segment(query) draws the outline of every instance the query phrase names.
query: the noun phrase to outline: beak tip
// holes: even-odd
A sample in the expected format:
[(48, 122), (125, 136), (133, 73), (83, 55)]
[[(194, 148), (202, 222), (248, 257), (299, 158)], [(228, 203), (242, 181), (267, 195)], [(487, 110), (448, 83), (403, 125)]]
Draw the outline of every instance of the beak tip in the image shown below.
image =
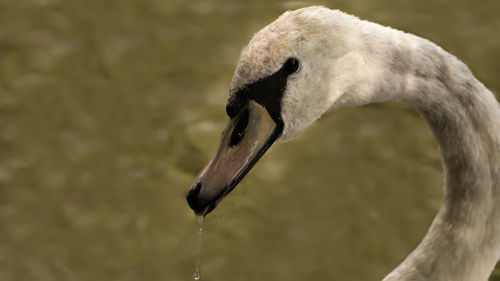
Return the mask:
[(189, 191), (186, 196), (186, 199), (190, 208), (196, 213), (194, 214), (201, 216), (201, 215), (205, 215), (205, 210), (207, 209), (206, 202), (200, 197), (200, 193), (202, 185), (201, 182), (197, 181), (199, 182), (194, 183), (192, 187)]

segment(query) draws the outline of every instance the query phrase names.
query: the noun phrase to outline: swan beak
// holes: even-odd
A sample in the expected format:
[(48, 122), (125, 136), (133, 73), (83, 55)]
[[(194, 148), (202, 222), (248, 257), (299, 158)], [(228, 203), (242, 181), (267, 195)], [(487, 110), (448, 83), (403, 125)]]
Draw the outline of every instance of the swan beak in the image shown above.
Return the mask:
[(271, 117), (265, 108), (252, 100), (249, 100), (247, 105), (244, 106), (237, 115), (230, 119), (229, 123), (223, 133), (220, 146), (215, 156), (208, 163), (196, 178), (192, 186), (187, 195), (187, 200), (190, 207), (196, 214), (205, 216), (214, 209), (217, 205), (240, 181), (279, 136), (282, 129)]

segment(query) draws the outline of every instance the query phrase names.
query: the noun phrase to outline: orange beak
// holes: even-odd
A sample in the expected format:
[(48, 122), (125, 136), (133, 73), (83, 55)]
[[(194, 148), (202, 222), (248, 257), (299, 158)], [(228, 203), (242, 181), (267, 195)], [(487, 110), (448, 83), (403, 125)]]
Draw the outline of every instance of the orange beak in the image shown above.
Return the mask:
[(192, 186), (187, 195), (187, 200), (191, 208), (198, 215), (206, 215), (213, 210), (222, 199), (235, 187), (280, 135), (283, 126), (275, 122), (264, 107), (252, 100), (249, 100), (247, 105), (244, 106), (237, 115), (230, 119), (229, 123), (223, 133), (219, 149), (216, 154), (203, 169), (196, 178)]

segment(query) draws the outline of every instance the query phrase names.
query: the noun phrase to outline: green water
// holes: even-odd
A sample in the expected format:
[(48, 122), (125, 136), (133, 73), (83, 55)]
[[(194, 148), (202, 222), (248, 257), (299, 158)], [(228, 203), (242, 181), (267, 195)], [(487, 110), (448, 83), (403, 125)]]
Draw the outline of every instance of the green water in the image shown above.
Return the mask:
[[(426, 37), (462, 59), (493, 92), (500, 93), (500, 22), (498, 1), (405, 0), (401, 1), (378, 0), (306, 1), (193, 1), (149, 0), (124, 1), (32, 0), (12, 1), (0, 0), (0, 280), (104, 280), (193, 280), (198, 225), (184, 198), (193, 178), (216, 150), (221, 132), (227, 120), (224, 109), (231, 77), (240, 51), (254, 33), (284, 11), (313, 4), (321, 4)], [(380, 280), (414, 248), (426, 231), (442, 199), (442, 170), (436, 145), (425, 122), (412, 109), (396, 104), (383, 104), (336, 111), (328, 114), (295, 140), (272, 148), (241, 183), (205, 221), (203, 239), (202, 280), (234, 281), (271, 280)]]

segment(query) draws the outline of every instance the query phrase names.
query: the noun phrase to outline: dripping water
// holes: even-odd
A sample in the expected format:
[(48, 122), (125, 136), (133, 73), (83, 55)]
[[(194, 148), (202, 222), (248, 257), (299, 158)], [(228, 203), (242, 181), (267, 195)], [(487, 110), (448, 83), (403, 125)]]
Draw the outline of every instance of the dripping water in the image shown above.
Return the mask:
[(201, 256), (202, 240), (202, 234), (203, 228), (204, 216), (199, 216), (198, 215), (197, 220), (199, 223), (199, 227), (197, 235), (197, 245), (196, 258), (195, 271), (193, 275), (194, 280), (198, 280), (201, 278), (200, 269)]

